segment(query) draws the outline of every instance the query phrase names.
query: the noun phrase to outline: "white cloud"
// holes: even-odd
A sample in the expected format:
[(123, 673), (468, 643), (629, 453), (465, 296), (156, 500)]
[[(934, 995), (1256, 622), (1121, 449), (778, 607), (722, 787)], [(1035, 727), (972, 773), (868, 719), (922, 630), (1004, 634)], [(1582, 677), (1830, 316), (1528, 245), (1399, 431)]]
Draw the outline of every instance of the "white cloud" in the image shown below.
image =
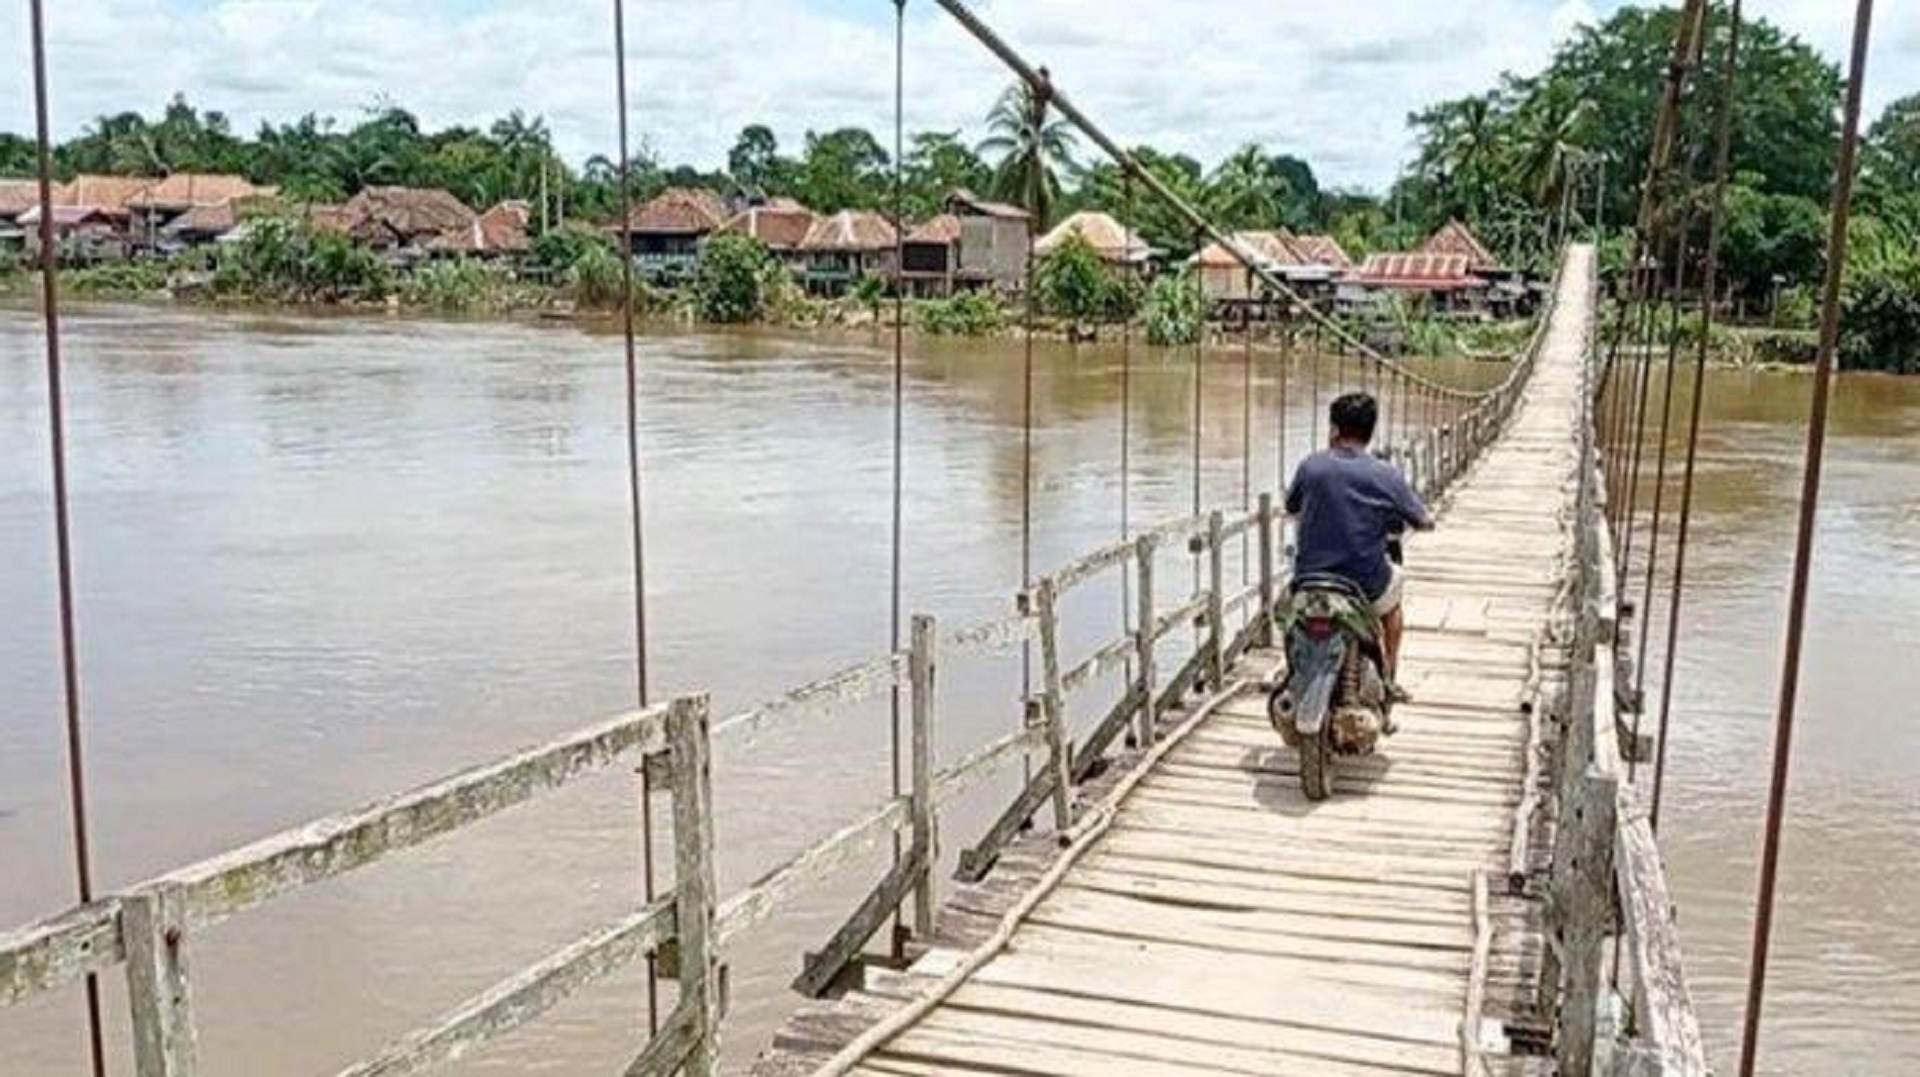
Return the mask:
[[(1557, 39), (1601, 15), (1588, 0), (1366, 0), (1335, 5), (1259, 0), (980, 0), (976, 9), (1023, 51), (1050, 66), (1058, 83), (1124, 142), (1147, 142), (1212, 160), (1251, 139), (1306, 156), (1330, 182), (1377, 186), (1389, 180), (1407, 148), (1404, 115), (1427, 102), (1485, 87), (1501, 70), (1539, 67)], [(414, 109), (427, 124), (480, 123), (516, 107), (548, 115), (563, 151), (578, 159), (614, 145), (611, 9), (608, 0), (63, 0), (50, 6), (57, 129), (69, 135), (100, 112), (156, 108), (176, 89), (248, 127), (313, 111), (349, 120), (383, 95)], [(851, 124), (885, 132), (891, 124), (892, 5), (883, 0), (628, 0), (633, 129), (669, 159), (717, 165), (744, 124), (765, 121), (791, 146), (808, 130)], [(909, 3), (908, 128), (974, 128), (1008, 77), (927, 0)], [(1920, 87), (1920, 4), (1883, 4), (1872, 85), (1875, 104)], [(1844, 49), (1852, 5), (1826, 0), (1753, 0), (1753, 6), (1835, 57)], [(18, 77), (0, 85), (0, 128), (30, 130), (28, 86)], [(23, 32), (0, 45), (0, 64), (26, 70)]]

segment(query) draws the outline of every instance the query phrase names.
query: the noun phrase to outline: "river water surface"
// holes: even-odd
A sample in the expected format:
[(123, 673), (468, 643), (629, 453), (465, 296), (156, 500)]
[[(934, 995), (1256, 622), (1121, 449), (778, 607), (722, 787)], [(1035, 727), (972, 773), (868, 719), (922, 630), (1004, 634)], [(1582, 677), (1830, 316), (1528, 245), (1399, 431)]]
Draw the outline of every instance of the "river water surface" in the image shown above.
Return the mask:
[[(570, 328), (230, 316), (106, 307), (71, 314), (67, 339), (79, 611), (97, 874), (107, 889), (573, 728), (633, 700), (632, 616), (619, 341)], [(876, 339), (663, 333), (642, 339), (653, 691), (712, 690), (722, 711), (878, 653), (886, 646), (891, 365)], [(1920, 759), (1920, 381), (1843, 379), (1836, 407), (1764, 1068), (1776, 1074), (1905, 1074), (1920, 1071), (1919, 793), (1912, 776)], [(206, 1071), (219, 1075), (331, 1072), (631, 904), (639, 873), (632, 775), (619, 773), (215, 928), (194, 941)], [(1723, 373), (1713, 376), (1664, 832), (1694, 985), (1720, 1061), (1735, 1041), (1807, 385), (1796, 375)], [(0, 925), (46, 915), (71, 901), (39, 326), (31, 312), (0, 310)], [(908, 368), (907, 606), (959, 623), (1001, 612), (1020, 574), (1022, 370), (1017, 347), (1001, 342), (914, 346)], [(843, 822), (887, 791), (885, 716), (862, 710), (719, 757), (721, 884), (729, 891)], [(1121, 355), (1116, 347), (1041, 347), (1035, 369), (1035, 562), (1044, 568), (1115, 534)], [(459, 1068), (470, 1073), (614, 1073), (639, 1045), (646, 1012), (639, 976), (600, 987)], [(1133, 355), (1133, 515), (1144, 522), (1187, 511), (1193, 450), (1190, 355)], [(752, 934), (734, 957), (733, 1057), (748, 1058), (779, 1021), (796, 954), (824, 939), (860, 888), (856, 879)], [(78, 991), (0, 1013), (0, 1073), (29, 1077), (82, 1072), (85, 1040)], [(1206, 358), (1200, 448), (1206, 502), (1238, 500), (1243, 480), (1241, 358), (1225, 351)], [(969, 679), (944, 707), (943, 758), (1010, 730), (1016, 676), (1000, 668)], [(1279, 361), (1265, 356), (1256, 365), (1252, 486), (1271, 488), (1278, 465)], [(1314, 437), (1302, 401), (1314, 368), (1294, 360), (1286, 452), (1296, 458)], [(959, 845), (1001, 788), (950, 821)], [(1499, 372), (1468, 367), (1445, 375), (1485, 381)], [(109, 1014), (125, 1012), (110, 977)]]

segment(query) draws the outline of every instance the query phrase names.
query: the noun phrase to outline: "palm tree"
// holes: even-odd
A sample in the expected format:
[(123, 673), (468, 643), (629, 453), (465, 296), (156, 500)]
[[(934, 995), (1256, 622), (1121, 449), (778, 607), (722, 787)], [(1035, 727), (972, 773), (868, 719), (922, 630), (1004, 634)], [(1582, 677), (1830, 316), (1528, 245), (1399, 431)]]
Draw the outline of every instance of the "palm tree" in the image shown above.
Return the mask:
[(1584, 155), (1587, 129), (1596, 107), (1591, 99), (1572, 97), (1563, 92), (1551, 89), (1531, 96), (1519, 111), (1513, 144), (1509, 148), (1512, 159), (1508, 177), (1524, 191), (1538, 209), (1552, 210), (1559, 202), (1573, 167)]
[(1443, 204), (1448, 212), (1478, 220), (1492, 202), (1504, 153), (1501, 116), (1495, 102), (1489, 96), (1476, 96), (1446, 103), (1416, 117), (1416, 122), (1430, 130), (1419, 164), (1441, 190)]
[(1282, 225), (1290, 184), (1273, 159), (1258, 144), (1248, 144), (1221, 163), (1209, 181), (1208, 201), (1215, 214), (1229, 226), (1243, 228), (1270, 228)]
[(976, 149), (981, 157), (996, 161), (993, 174), (994, 195), (1017, 202), (1032, 214), (1036, 227), (1045, 227), (1060, 190), (1060, 172), (1071, 168), (1075, 138), (1065, 120), (1049, 120), (1049, 103), (1025, 81), (1019, 81), (1005, 91), (987, 118), (990, 135)]

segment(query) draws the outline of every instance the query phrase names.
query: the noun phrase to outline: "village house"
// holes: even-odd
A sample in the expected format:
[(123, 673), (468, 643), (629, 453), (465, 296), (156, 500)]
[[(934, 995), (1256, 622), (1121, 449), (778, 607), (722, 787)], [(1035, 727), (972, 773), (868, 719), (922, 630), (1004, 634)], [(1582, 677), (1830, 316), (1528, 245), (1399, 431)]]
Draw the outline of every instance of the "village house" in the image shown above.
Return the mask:
[(944, 212), (958, 221), (959, 234), (954, 253), (953, 283), (958, 288), (988, 287), (1004, 292), (1018, 291), (1025, 277), (1032, 240), (1030, 214), (1016, 206), (983, 199), (962, 187), (949, 194)]
[(369, 187), (353, 196), (339, 211), (341, 229), (357, 243), (374, 250), (393, 262), (411, 262), (432, 255), (435, 242), (449, 234), (470, 230), (477, 215), (458, 198), (441, 188)]
[[(208, 226), (229, 212), (237, 223), (239, 203), (258, 204), (277, 195), (277, 188), (254, 185), (242, 176), (227, 174), (175, 173), (159, 179), (147, 181), (148, 185), (126, 199), (129, 238), (138, 249), (159, 250), (186, 242), (188, 237), (214, 238), (219, 232), (207, 233)], [(198, 220), (179, 230), (169, 230), (173, 223), (195, 210), (211, 211), (225, 204), (227, 211), (202, 213)]]
[(0, 179), (0, 258), (16, 257), (24, 253), (26, 238), (25, 230), (19, 225), (19, 217), (38, 203), (38, 180), (28, 179)]
[(901, 247), (902, 264), (898, 279), (900, 288), (910, 297), (949, 297), (956, 291), (962, 245), (963, 228), (959, 217), (944, 212), (910, 229)]
[[(124, 259), (128, 254), (125, 232), (125, 219), (96, 206), (73, 206), (55, 205), (51, 214), (57, 258), (64, 263), (87, 264)], [(41, 207), (36, 204), (20, 215), (17, 222), (24, 234), (24, 253), (30, 258), (39, 258), (41, 251)]]
[(805, 267), (802, 281), (809, 293), (826, 296), (843, 296), (860, 280), (869, 276), (887, 280), (894, 279), (897, 236), (893, 224), (882, 215), (870, 211), (847, 210), (816, 219), (802, 245)]
[(1465, 223), (1453, 218), (1436, 231), (1420, 248), (1421, 253), (1462, 255), (1468, 258), (1470, 272), (1487, 282), (1488, 286), (1480, 302), (1489, 313), (1501, 317), (1513, 316), (1530, 308), (1534, 297), (1524, 272), (1505, 266)]
[(634, 210), (624, 230), (617, 224), (613, 230), (618, 234), (624, 231), (632, 236), (629, 252), (641, 277), (653, 280), (679, 280), (691, 277), (697, 268), (702, 243), (707, 237), (721, 229), (732, 215), (729, 206), (717, 193), (698, 188), (669, 188)]
[(774, 198), (748, 207), (727, 220), (721, 227), (722, 232), (747, 236), (760, 242), (782, 266), (798, 280), (805, 275), (806, 261), (803, 245), (815, 221), (814, 212), (791, 198)]
[(526, 201), (510, 200), (498, 204), (473, 218), (470, 223), (444, 232), (428, 242), (426, 248), (430, 255), (474, 258), (482, 260), (496, 260), (517, 258), (527, 253), (531, 245), (528, 230), (531, 219), (531, 206)]
[(1481, 309), (1489, 282), (1471, 272), (1471, 258), (1468, 254), (1382, 253), (1369, 255), (1359, 268), (1341, 278), (1336, 297), (1341, 309), (1358, 312), (1376, 309), (1388, 296), (1398, 296), (1433, 313), (1467, 313)]
[[(1216, 241), (1198, 252), (1189, 262), (1198, 273), (1203, 293), (1212, 305), (1243, 305), (1266, 294), (1266, 289), (1252, 274), (1234, 249)], [(1274, 231), (1241, 231), (1230, 234), (1227, 238), (1239, 252), (1252, 259), (1261, 271), (1277, 276), (1301, 259), (1291, 245), (1292, 235), (1282, 228)]]
[(1095, 211), (1082, 211), (1069, 216), (1035, 243), (1035, 254), (1043, 258), (1055, 252), (1071, 237), (1077, 235), (1088, 244), (1101, 259), (1112, 267), (1143, 271), (1154, 253), (1144, 239), (1108, 214)]

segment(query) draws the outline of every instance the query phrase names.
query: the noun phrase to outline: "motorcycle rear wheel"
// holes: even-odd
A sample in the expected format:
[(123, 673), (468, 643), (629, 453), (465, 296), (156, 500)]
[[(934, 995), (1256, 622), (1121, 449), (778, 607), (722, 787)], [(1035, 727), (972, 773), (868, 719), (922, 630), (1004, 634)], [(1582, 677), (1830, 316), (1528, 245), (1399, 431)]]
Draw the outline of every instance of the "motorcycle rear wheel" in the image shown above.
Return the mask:
[(1333, 794), (1335, 762), (1329, 724), (1317, 735), (1300, 739), (1299, 745), (1301, 790), (1308, 800), (1316, 802), (1328, 799)]

